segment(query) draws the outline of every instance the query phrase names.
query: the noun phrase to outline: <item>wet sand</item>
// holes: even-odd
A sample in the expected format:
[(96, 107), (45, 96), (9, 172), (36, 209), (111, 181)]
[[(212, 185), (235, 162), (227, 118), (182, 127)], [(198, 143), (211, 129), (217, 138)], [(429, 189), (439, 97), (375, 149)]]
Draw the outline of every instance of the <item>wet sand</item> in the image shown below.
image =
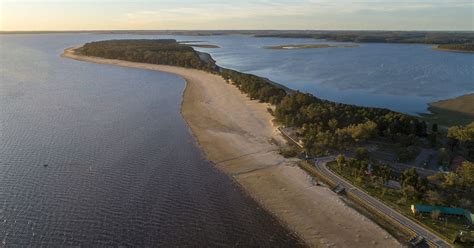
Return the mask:
[(74, 47), (66, 50), (62, 56), (83, 61), (160, 71), (176, 74), (185, 79), (187, 83), (184, 93), (181, 112), (207, 158), (218, 168), (234, 178), (254, 199), (275, 215), (292, 230), (296, 231), (311, 247), (402, 247), (399, 243), (385, 231), (367, 218), (348, 206), (335, 194), (326, 187), (314, 186), (309, 176), (297, 166), (294, 160), (284, 158), (278, 154), (278, 145), (285, 142), (272, 122), (272, 117), (267, 110), (270, 105), (251, 101), (234, 86), (225, 82), (222, 77), (202, 71), (178, 67), (148, 64), (81, 56), (74, 53)]

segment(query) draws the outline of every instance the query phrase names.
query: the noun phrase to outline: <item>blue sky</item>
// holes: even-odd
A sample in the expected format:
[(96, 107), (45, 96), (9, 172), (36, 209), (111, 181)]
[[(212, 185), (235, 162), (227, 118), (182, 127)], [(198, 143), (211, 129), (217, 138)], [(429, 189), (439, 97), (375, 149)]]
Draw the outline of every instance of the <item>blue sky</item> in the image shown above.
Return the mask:
[(474, 30), (474, 0), (359, 0), (354, 1), (344, 0), (278, 0), (274, 1), (264, 0), (255, 1), (243, 0), (200, 0), (135, 0), (60, 0), (52, 1), (30, 0), (0, 0), (0, 30), (93, 30), (116, 29), (348, 29), (383, 30)]

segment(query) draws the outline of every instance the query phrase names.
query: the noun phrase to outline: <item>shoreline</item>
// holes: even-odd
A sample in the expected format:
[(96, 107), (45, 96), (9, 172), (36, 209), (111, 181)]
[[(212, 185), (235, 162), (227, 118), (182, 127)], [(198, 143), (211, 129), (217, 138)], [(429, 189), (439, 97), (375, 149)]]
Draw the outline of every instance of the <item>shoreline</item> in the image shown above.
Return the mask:
[(165, 72), (177, 75), (184, 79), (186, 83), (181, 104), (181, 113), (197, 143), (205, 156), (215, 167), (228, 175), (247, 193), (258, 203), (275, 216), (279, 221), (298, 234), (311, 247), (327, 246), (348, 247), (400, 247), (401, 245), (382, 228), (344, 203), (340, 198), (326, 187), (314, 186), (310, 177), (297, 166), (295, 159), (285, 159), (278, 153), (279, 145), (286, 142), (272, 123), (273, 118), (267, 111), (269, 104), (252, 101), (234, 86), (225, 82), (222, 77), (199, 70), (170, 66), (140, 63), (83, 56), (75, 54), (74, 47), (66, 49), (61, 56), (81, 61)]
[(472, 102), (474, 102), (474, 93), (467, 93), (459, 96), (447, 99), (439, 100), (434, 102), (428, 103), (428, 109), (429, 113), (420, 115), (424, 119), (430, 122), (435, 122), (441, 125), (445, 126), (466, 125), (474, 121), (474, 107), (472, 107)]
[(432, 45), (432, 50), (439, 51), (447, 52), (462, 53), (466, 53), (470, 54), (474, 53), (474, 51), (460, 50), (454, 49), (440, 48), (439, 45), (434, 45), (433, 47)]

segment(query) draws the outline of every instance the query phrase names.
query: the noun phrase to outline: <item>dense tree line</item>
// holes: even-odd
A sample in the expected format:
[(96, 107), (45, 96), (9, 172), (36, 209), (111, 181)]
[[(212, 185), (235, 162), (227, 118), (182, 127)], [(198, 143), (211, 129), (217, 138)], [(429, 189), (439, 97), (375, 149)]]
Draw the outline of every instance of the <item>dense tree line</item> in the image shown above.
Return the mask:
[(168, 39), (170, 40), (113, 40), (93, 42), (85, 44), (79, 51), (82, 55), (122, 60), (155, 64), (159, 64), (177, 66), (207, 70), (212, 69), (215, 65), (211, 62), (202, 60), (199, 55), (192, 47), (176, 42), (176, 40)]
[(473, 122), (465, 126), (454, 126), (449, 128), (447, 136), (449, 139), (450, 149), (452, 153), (459, 153), (466, 157), (468, 160), (473, 161), (474, 159), (474, 122)]
[(255, 35), (258, 37), (268, 37), (291, 38), (306, 38), (323, 39), (344, 42), (360, 42), (395, 43), (413, 43), (436, 44), (457, 44), (474, 43), (474, 32), (431, 32), (415, 31), (411, 32), (397, 31), (302, 31), (300, 32), (279, 32)]
[(228, 81), (237, 86), (240, 90), (248, 95), (252, 100), (257, 99), (263, 102), (266, 102), (274, 104), (278, 104), (286, 95), (286, 91), (280, 87), (272, 84), (269, 80), (250, 74), (242, 73), (234, 70), (226, 69), (221, 69), (220, 73), (224, 79)]
[(280, 103), (276, 105), (275, 116), (277, 121), (285, 125), (300, 128), (303, 136), (305, 145), (308, 153), (318, 153), (320, 147), (326, 147), (343, 148), (347, 146), (352, 145), (356, 142), (366, 140), (376, 136), (383, 136), (389, 138), (398, 143), (407, 143), (403, 145), (411, 145), (413, 137), (421, 137), (426, 136), (426, 123), (415, 118), (407, 115), (391, 111), (387, 109), (364, 107), (333, 102), (319, 99), (309, 94), (297, 92), (285, 96)]

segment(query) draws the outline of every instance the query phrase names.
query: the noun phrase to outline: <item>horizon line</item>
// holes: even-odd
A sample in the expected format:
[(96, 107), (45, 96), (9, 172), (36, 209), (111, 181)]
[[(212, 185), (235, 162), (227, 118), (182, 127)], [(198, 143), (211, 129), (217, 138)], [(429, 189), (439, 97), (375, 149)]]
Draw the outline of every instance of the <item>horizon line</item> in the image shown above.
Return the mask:
[(186, 31), (190, 32), (194, 31), (209, 32), (219, 32), (217, 31), (226, 32), (233, 32), (244, 31), (248, 32), (267, 31), (305, 31), (309, 32), (314, 31), (356, 31), (379, 32), (389, 31), (392, 32), (474, 32), (474, 30), (457, 30), (435, 29), (407, 29), (403, 30), (399, 29), (95, 29), (73, 30), (68, 30), (63, 30), (0, 30), (0, 33), (66, 33), (73, 32), (77, 33), (86, 32), (181, 32)]

